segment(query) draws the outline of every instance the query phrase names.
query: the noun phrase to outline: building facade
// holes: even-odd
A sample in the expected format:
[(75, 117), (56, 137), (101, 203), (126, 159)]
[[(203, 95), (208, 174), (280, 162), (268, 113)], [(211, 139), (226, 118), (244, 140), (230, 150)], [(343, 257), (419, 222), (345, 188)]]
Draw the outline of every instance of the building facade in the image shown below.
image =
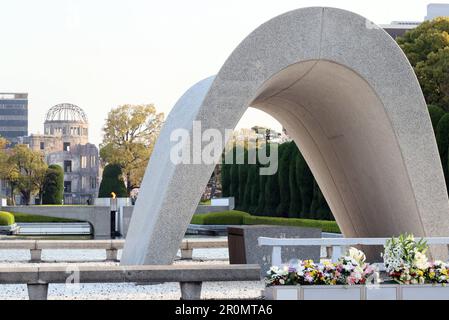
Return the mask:
[(12, 143), (17, 143), (19, 137), (28, 135), (28, 93), (0, 93), (0, 135)]
[(98, 193), (100, 169), (98, 148), (95, 145), (88, 142), (88, 132), (89, 128), (87, 116), (81, 108), (72, 104), (60, 104), (53, 107), (47, 112), (44, 124), (44, 134), (32, 134), (21, 139), (21, 143), (27, 144), (32, 150), (43, 152), (48, 165), (55, 164), (59, 165), (64, 171), (64, 204), (91, 204)]
[[(424, 21), (394, 21), (390, 23), (392, 24), (382, 25), (381, 26), (389, 35), (395, 39), (400, 36), (403, 36), (406, 32), (415, 28), (420, 25)], [(449, 4), (429, 4), (427, 7), (427, 14), (423, 20), (426, 21), (434, 19), (438, 17), (449, 16)]]

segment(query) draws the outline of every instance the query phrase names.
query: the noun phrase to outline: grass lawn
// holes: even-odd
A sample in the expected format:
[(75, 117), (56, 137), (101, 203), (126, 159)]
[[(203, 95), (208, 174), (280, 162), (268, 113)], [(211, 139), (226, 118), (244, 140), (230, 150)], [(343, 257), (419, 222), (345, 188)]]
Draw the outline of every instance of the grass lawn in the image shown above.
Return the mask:
[(15, 218), (15, 222), (18, 223), (22, 222), (23, 223), (34, 223), (32, 222), (39, 223), (62, 222), (79, 222), (78, 220), (68, 219), (65, 218), (51, 217), (36, 215), (27, 214), (23, 213), (19, 213), (11, 212), (11, 214), (13, 214)]
[(261, 216), (253, 216), (248, 213), (240, 211), (233, 210), (231, 211), (216, 212), (203, 214), (195, 214), (192, 219), (191, 224), (210, 225), (272, 225), (285, 226), (308, 227), (320, 228), (323, 232), (340, 233), (340, 229), (335, 221), (305, 219), (289, 218), (284, 218)]

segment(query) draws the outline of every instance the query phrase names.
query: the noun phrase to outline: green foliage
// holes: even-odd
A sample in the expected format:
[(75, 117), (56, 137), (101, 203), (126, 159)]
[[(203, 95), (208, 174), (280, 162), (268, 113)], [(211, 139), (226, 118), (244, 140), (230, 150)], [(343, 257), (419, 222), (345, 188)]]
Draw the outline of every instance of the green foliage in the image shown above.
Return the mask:
[(245, 216), (249, 216), (249, 214), (241, 211), (231, 210), (232, 211), (215, 212), (211, 213), (199, 214), (195, 214), (192, 219), (191, 224), (211, 225), (243, 225), (243, 219)]
[(253, 214), (258, 211), (257, 210), (258, 204), (259, 202), (260, 186), (259, 165), (251, 165), (250, 168), (249, 174), (251, 183), (250, 198), (249, 208), (248, 211)]
[(406, 33), (404, 36), (397, 39), (398, 43), (407, 56), (415, 71), (426, 99), (427, 103), (441, 107), (445, 110), (449, 112), (449, 17), (441, 17), (430, 21), (426, 21), (416, 28)]
[(239, 198), (240, 194), (239, 193), (239, 165), (235, 164), (233, 164), (232, 166), (231, 164), (230, 177), (231, 177), (230, 182), (231, 180), (230, 187), (230, 195), (232, 195), (235, 199), (235, 204), (238, 205), (240, 199)]
[(288, 212), (288, 216), (291, 218), (300, 217), (301, 211), (301, 196), (296, 176), (296, 160), (299, 155), (299, 151), (295, 143), (291, 141), (290, 146), (291, 150), (291, 154), (289, 164), (289, 183), (290, 199), (290, 203)]
[(164, 118), (164, 113), (157, 113), (156, 108), (152, 104), (140, 105), (127, 105), (129, 104), (116, 107), (109, 112), (103, 129), (104, 137), (100, 147), (100, 156), (105, 163), (119, 165), (122, 169), (126, 184), (128, 195), (135, 188), (139, 187), (156, 140), (159, 134)]
[(267, 180), (268, 175), (259, 175), (259, 190), (257, 206), (255, 212), (255, 214), (259, 215), (263, 215), (264, 214), (265, 204), (265, 199), (266, 201), (265, 194), (265, 187)]
[(99, 198), (110, 198), (113, 191), (117, 197), (127, 197), (128, 193), (122, 176), (122, 171), (120, 166), (115, 164), (108, 164), (104, 169), (98, 195)]
[(15, 222), (14, 215), (11, 214), (11, 213), (3, 211), (0, 211), (0, 226), (6, 226), (13, 225)]
[(319, 228), (324, 232), (341, 233), (335, 221), (325, 221), (305, 219), (284, 218), (276, 217), (267, 217), (253, 216), (245, 212), (239, 211), (226, 211), (222, 212), (217, 212), (202, 214), (195, 214), (192, 219), (191, 224), (210, 225), (272, 225), (289, 226), (304, 227)]
[(59, 165), (53, 164), (48, 167), (45, 175), (43, 189), (42, 204), (62, 204), (64, 189), (64, 173), (62, 168)]
[(231, 165), (229, 164), (225, 164), (223, 160), (223, 162), (221, 168), (221, 176), (222, 192), (222, 196), (225, 197), (229, 197), (230, 195), (230, 189), (231, 175), (230, 171), (231, 169)]
[[(44, 160), (41, 152), (34, 151), (22, 144), (17, 144), (9, 151), (6, 163), (5, 171), (1, 174), (9, 183), (13, 191), (18, 190), (22, 196), (26, 204), (30, 204), (31, 197), (35, 194), (39, 194), (41, 200), (42, 198), (43, 186), (47, 165)], [(13, 194), (11, 194), (11, 198), (13, 198)]]
[(314, 179), (313, 188), (313, 198), (311, 206), (311, 218), (322, 220), (332, 220), (332, 216), (330, 212), (330, 210), (324, 197), (316, 181)]
[(436, 134), (436, 131), (438, 123), (444, 115), (445, 113), (445, 111), (439, 107), (434, 105), (429, 105), (428, 108), (429, 113), (434, 131)]
[(279, 195), (279, 204), (276, 211), (278, 216), (282, 216), (287, 217), (289, 212), (290, 204), (289, 176), (289, 173), (292, 149), (291, 150), (290, 146), (292, 142), (287, 142), (289, 143), (284, 143), (279, 146), (278, 151), (279, 162), (278, 165), (278, 173)]
[(280, 200), (279, 179), (279, 175), (277, 171), (276, 173), (272, 175), (268, 175), (266, 179), (267, 179), (265, 186), (265, 201), (264, 214), (271, 213), (276, 213), (277, 211), (277, 207), (279, 204)]
[(335, 221), (316, 220), (306, 219), (289, 218), (271, 217), (261, 217), (252, 216), (248, 217), (244, 217), (244, 225), (273, 225), (292, 226), (301, 227), (320, 228), (323, 232), (340, 233), (340, 229)]
[[(238, 199), (239, 200), (236, 204), (236, 208), (240, 210), (247, 210), (248, 205), (249, 204), (244, 201), (249, 199), (245, 198), (245, 194), (247, 182), (248, 171), (248, 167), (247, 160), (245, 160), (245, 162), (246, 163), (237, 165), (238, 169), (238, 190), (239, 194)], [(244, 153), (245, 155), (245, 159), (247, 159), (247, 152), (245, 148)]]
[(42, 216), (23, 213), (13, 212), (14, 213), (10, 213), (14, 216), (16, 222), (21, 223), (33, 223), (37, 222), (41, 223), (62, 222), (80, 222), (77, 220), (64, 218), (52, 217)]
[(253, 195), (253, 190), (256, 184), (258, 177), (258, 170), (257, 165), (253, 164), (249, 165), (246, 165), (247, 169), (247, 179), (245, 187), (244, 198), (243, 205), (241, 209), (243, 210), (250, 211), (252, 197)]
[(303, 156), (299, 153), (296, 159), (296, 179), (298, 187), (300, 191), (302, 208), (301, 209), (301, 217), (306, 218), (310, 218), (314, 215), (311, 212), (311, 206), (313, 198), (313, 187), (314, 179), (312, 174)]
[(442, 117), (438, 123), (436, 131), (436, 138), (443, 170), (447, 188), (449, 185), (449, 178), (448, 165), (449, 157), (448, 159), (449, 137), (449, 112)]

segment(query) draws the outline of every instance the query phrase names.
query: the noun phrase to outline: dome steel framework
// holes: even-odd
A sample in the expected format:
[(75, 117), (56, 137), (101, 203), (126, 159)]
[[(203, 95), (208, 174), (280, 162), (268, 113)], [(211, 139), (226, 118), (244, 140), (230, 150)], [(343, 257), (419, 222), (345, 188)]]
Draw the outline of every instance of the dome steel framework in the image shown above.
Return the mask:
[(87, 123), (88, 119), (86, 113), (79, 107), (75, 105), (67, 103), (63, 103), (54, 106), (49, 109), (46, 115), (45, 122), (59, 121), (76, 122), (80, 122)]

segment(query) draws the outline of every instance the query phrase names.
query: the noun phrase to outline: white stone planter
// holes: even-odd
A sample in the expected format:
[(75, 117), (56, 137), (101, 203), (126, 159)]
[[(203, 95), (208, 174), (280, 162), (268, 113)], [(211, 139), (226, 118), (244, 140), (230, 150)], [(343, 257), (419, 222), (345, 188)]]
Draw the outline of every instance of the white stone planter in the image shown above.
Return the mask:
[(368, 286), (362, 285), (347, 286), (339, 285), (332, 286), (328, 285), (304, 286), (275, 286), (266, 288), (263, 292), (264, 299), (275, 300), (449, 300), (449, 286), (435, 285), (406, 285), (385, 284), (376, 286), (372, 285)]

